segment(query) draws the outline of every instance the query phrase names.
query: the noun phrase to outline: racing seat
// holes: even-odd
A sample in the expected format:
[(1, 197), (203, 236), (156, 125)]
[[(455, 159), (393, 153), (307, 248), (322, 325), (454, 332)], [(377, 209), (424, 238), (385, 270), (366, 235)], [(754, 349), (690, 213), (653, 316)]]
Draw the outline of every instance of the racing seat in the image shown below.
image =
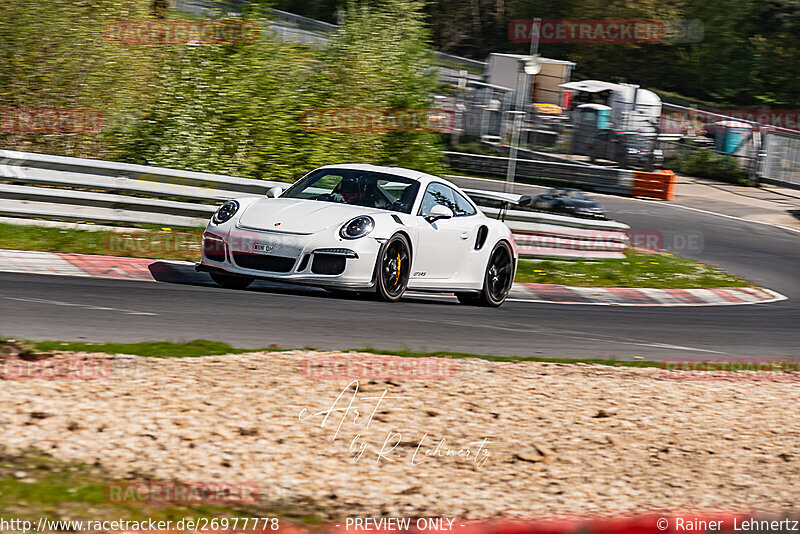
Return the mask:
[(412, 205), (415, 198), (416, 188), (409, 185), (403, 191), (401, 195), (400, 199), (394, 202), (392, 209), (400, 212), (408, 213)]

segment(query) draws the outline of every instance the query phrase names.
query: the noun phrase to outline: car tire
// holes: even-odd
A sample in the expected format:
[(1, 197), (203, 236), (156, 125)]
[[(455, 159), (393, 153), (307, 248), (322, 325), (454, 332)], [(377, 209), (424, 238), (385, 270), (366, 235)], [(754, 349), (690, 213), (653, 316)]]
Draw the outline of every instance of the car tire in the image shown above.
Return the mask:
[(227, 289), (235, 289), (239, 290), (247, 288), (254, 280), (254, 278), (245, 276), (229, 275), (218, 273), (209, 273), (213, 281), (219, 285)]
[(376, 296), (379, 300), (394, 302), (400, 299), (406, 290), (410, 276), (411, 260), (410, 246), (407, 238), (402, 234), (396, 234), (388, 240), (381, 250), (376, 266)]
[(477, 305), (489, 307), (499, 307), (506, 299), (513, 284), (514, 268), (514, 258), (509, 243), (500, 240), (494, 247), (487, 263), (482, 291), (475, 298)]

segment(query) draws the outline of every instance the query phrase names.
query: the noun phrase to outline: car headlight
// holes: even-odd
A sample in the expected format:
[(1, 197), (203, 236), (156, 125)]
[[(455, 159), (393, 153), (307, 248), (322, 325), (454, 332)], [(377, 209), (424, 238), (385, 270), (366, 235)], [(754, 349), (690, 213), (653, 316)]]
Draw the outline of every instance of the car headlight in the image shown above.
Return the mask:
[(372, 217), (366, 216), (359, 216), (352, 219), (342, 226), (339, 233), (342, 238), (347, 239), (355, 239), (368, 235), (374, 228), (374, 221)]
[(215, 213), (212, 218), (213, 222), (217, 224), (221, 224), (231, 219), (235, 215), (238, 210), (240, 206), (238, 202), (234, 200), (231, 200), (224, 203)]

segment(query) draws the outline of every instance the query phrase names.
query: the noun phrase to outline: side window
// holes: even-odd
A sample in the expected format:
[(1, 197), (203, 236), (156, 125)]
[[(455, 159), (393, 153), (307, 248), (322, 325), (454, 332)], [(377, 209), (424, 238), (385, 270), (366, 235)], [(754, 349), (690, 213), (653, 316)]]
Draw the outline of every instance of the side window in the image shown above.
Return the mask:
[(449, 208), (455, 213), (457, 207), (453, 198), (453, 190), (443, 184), (435, 183), (430, 183), (423, 198), (419, 214), (423, 216), (427, 215), (432, 207), (439, 203)]
[(457, 208), (454, 212), (455, 216), (467, 216), (475, 214), (476, 210), (472, 204), (462, 195), (458, 192), (452, 189), (453, 195)]
[(420, 211), (420, 215), (427, 215), (430, 210), (434, 205), (439, 204), (443, 205), (451, 209), (455, 216), (461, 216), (472, 215), (476, 213), (476, 209), (462, 195), (446, 185), (437, 183), (431, 183), (428, 187), (422, 201)]

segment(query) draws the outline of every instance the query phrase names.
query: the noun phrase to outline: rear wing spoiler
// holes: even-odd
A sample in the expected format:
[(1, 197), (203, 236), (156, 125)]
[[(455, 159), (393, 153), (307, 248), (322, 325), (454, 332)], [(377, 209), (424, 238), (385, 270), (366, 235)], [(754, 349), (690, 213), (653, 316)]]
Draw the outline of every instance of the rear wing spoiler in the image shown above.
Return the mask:
[(461, 189), (464, 193), (473, 198), (483, 199), (500, 202), (500, 210), (498, 214), (498, 219), (504, 220), (507, 212), (510, 205), (524, 207), (531, 205), (533, 198), (529, 195), (520, 195), (502, 192), (491, 191), (470, 189)]

